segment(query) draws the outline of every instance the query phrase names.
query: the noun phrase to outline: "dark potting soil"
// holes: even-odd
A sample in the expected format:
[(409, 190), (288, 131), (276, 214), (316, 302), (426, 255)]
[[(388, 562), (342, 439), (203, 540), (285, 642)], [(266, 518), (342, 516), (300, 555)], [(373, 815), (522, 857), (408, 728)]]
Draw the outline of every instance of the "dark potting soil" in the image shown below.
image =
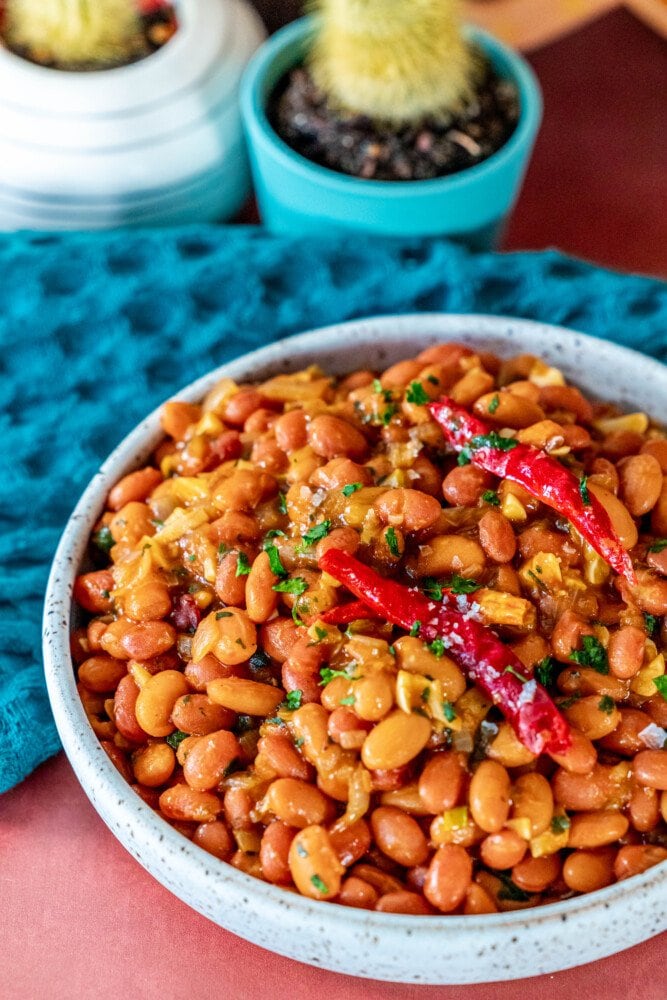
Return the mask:
[(415, 125), (397, 126), (375, 122), (366, 116), (355, 114), (342, 115), (330, 106), (324, 93), (317, 88), (306, 67), (296, 67), (279, 84), (269, 102), (268, 113), (272, 126), (285, 142), (304, 157), (333, 170), (362, 178), (391, 181), (429, 179), (458, 172), (485, 160), (505, 144), (515, 130), (520, 112), (518, 92), (514, 84), (499, 77), (487, 62), (474, 98), (463, 111), (446, 122), (427, 117)]

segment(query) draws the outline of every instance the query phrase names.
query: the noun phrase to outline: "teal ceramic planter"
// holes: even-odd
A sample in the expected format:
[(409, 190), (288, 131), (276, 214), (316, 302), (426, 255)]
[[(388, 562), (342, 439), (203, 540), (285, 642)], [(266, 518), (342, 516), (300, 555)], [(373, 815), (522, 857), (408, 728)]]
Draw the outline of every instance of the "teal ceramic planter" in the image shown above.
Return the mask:
[(485, 32), (469, 27), (469, 35), (484, 51), (501, 77), (512, 79), (519, 91), (521, 112), (518, 126), (506, 144), (486, 161), (454, 175), (430, 180), (406, 181), (380, 181), (355, 178), (318, 165), (297, 153), (280, 138), (267, 120), (266, 107), (269, 97), (283, 76), (304, 58), (313, 30), (313, 18), (305, 17), (282, 29), (260, 48), (247, 67), (241, 89), (242, 114), (249, 147), (256, 194), (262, 220), (269, 230), (278, 233), (328, 232), (346, 229), (399, 237), (448, 235), (480, 248), (493, 246), (516, 200), (541, 121), (542, 107), (540, 87), (530, 67), (522, 58)]

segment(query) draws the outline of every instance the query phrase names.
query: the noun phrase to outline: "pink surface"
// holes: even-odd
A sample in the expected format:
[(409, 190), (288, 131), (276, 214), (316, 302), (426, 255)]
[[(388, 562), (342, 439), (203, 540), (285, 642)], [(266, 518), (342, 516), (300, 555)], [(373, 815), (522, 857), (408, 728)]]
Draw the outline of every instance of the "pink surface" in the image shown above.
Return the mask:
[[(612, 958), (560, 974), (514, 983), (452, 988), (407, 987), (353, 979), (316, 970), (276, 956), (231, 936), (189, 909), (158, 884), (119, 845), (89, 804), (61, 754), (0, 800), (0, 956), (4, 964), (0, 1000), (232, 1000), (285, 997), (336, 1000), (392, 1000), (409, 997), (467, 1000), (515, 1000), (518, 996), (541, 1000), (575, 1000), (602, 997), (612, 1000), (665, 1000), (667, 989), (664, 935)], [(658, 209), (667, 202), (664, 116), (667, 46), (621, 11), (531, 57), (544, 86), (547, 109), (544, 128), (507, 240), (508, 248), (555, 246), (621, 268), (667, 274), (667, 213)]]
[(464, 987), (411, 987), (355, 979), (318, 970), (273, 955), (224, 932), (171, 895), (139, 866), (108, 831), (82, 792), (62, 753), (2, 799), (0, 826), (0, 952), (5, 973), (0, 991), (3, 1000), (180, 1000), (240, 1000), (284, 998), (321, 1000), (393, 1000), (410, 997), (426, 1000), (515, 1000), (519, 994), (537, 1000), (603, 997), (612, 1000), (663, 1000), (667, 992), (663, 936), (604, 961), (555, 975), (511, 983)]

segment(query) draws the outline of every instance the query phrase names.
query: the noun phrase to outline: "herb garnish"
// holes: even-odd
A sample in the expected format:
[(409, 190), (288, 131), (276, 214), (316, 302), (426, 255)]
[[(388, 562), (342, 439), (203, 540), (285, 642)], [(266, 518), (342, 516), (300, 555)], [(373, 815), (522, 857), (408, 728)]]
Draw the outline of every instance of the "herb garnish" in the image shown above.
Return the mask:
[(591, 502), (590, 494), (587, 486), (588, 478), (586, 475), (583, 475), (579, 483), (579, 491), (582, 501), (585, 506), (590, 506)]
[(400, 557), (400, 549), (398, 539), (394, 527), (390, 525), (385, 532), (385, 538), (391, 555), (395, 557)]
[(280, 513), (286, 515), (287, 513), (286, 499), (285, 494), (279, 491), (278, 498), (278, 508)]
[(570, 818), (566, 815), (554, 815), (551, 821), (551, 831), (555, 834), (563, 833), (565, 831), (570, 828), (571, 824)]
[(415, 620), (412, 625), (408, 634), (412, 637), (417, 637), (421, 628), (421, 620)]
[(531, 899), (531, 895), (527, 893), (516, 885), (508, 875), (500, 871), (494, 871), (494, 873), (500, 880), (503, 884), (503, 888), (499, 890), (498, 895), (499, 899), (521, 902), (526, 902)]
[(663, 551), (667, 546), (667, 538), (660, 538), (650, 545), (647, 551), (653, 553), (659, 553)]
[(312, 875), (310, 880), (312, 884), (319, 892), (324, 894), (328, 893), (328, 889), (326, 885), (320, 876), (316, 874)]
[(363, 484), (359, 482), (355, 482), (344, 486), (341, 491), (344, 496), (348, 497), (358, 490), (362, 489)]
[(489, 403), (488, 408), (488, 412), (493, 415), (497, 410), (500, 402), (499, 395), (496, 393)]
[(166, 738), (166, 742), (172, 747), (175, 751), (183, 741), (183, 740), (187, 738), (189, 734), (179, 730), (176, 730), (170, 734)]
[(237, 555), (237, 564), (235, 576), (237, 577), (249, 575), (251, 568), (251, 566), (246, 556), (243, 552), (239, 551)]
[(331, 527), (331, 520), (326, 520), (310, 528), (302, 537), (303, 547), (310, 547), (318, 541), (327, 536)]
[(509, 451), (516, 447), (519, 443), (516, 439), (509, 437), (503, 437), (497, 431), (492, 431), (488, 434), (474, 436), (470, 442), (470, 447), (475, 450), (481, 448), (491, 448), (503, 451)]
[(442, 638), (438, 637), (426, 646), (432, 654), (439, 658), (444, 656), (446, 648), (444, 640)]
[(606, 714), (611, 714), (614, 710), (616, 706), (613, 698), (607, 695), (603, 695), (598, 703), (599, 710)]
[(445, 583), (446, 588), (450, 590), (454, 595), (468, 594), (472, 593), (481, 588), (481, 584), (473, 579), (454, 574), (449, 581)]
[(485, 490), (482, 495), (482, 500), (487, 503), (494, 506), (500, 506), (500, 499), (496, 491), (490, 490)]
[(548, 688), (554, 683), (554, 674), (558, 665), (553, 657), (547, 656), (540, 661), (534, 668), (535, 679), (544, 687)]
[(646, 630), (649, 637), (653, 637), (656, 633), (658, 628), (658, 618), (653, 615), (648, 613), (644, 613), (644, 618)]
[[(334, 678), (340, 677), (349, 681), (359, 679), (356, 677), (352, 676), (345, 670), (338, 670), (327, 667), (322, 667), (319, 672), (321, 677), (320, 686), (328, 685)], [(351, 663), (350, 668), (353, 668), (355, 665)]]
[(349, 706), (354, 705), (355, 701), (355, 695), (351, 695), (341, 699), (340, 698), (339, 705), (344, 706)]
[(448, 701), (442, 702), (443, 711), (445, 718), (448, 722), (452, 722), (457, 717), (452, 703)]
[(667, 700), (667, 675), (662, 675), (655, 678), (653, 678), (653, 682), (658, 692), (666, 702)]
[(93, 542), (100, 550), (107, 555), (115, 543), (112, 535), (108, 526), (104, 526), (94, 533), (92, 538)]
[(504, 668), (503, 673), (508, 673), (514, 676), (523, 684), (527, 683), (529, 679), (518, 672), (514, 666), (510, 664)]
[(284, 703), (285, 707), (290, 710), (295, 710), (301, 707), (303, 692), (299, 689), (294, 689), (287, 693)]
[(273, 543), (266, 544), (265, 542), (264, 548), (269, 558), (271, 572), (275, 575), (280, 576), (284, 576), (288, 573), (282, 564), (278, 548)]
[(408, 388), (406, 394), (406, 398), (407, 402), (419, 405), (425, 405), (430, 402), (430, 398), (424, 389), (422, 383), (418, 381), (413, 381)]
[(443, 587), (434, 578), (428, 577), (423, 579), (422, 584), (422, 592), (428, 597), (437, 602), (441, 602), (443, 598)]
[(281, 581), (272, 587), (273, 590), (280, 593), (285, 593), (299, 597), (308, 589), (308, 583), (303, 577), (297, 577)]
[(226, 611), (218, 611), (215, 616), (215, 620), (219, 620), (227, 618), (233, 617), (232, 612)]
[(608, 674), (609, 670), (607, 655), (606, 650), (595, 636), (587, 635), (582, 636), (582, 650), (576, 650), (569, 654), (569, 659), (577, 663), (582, 666), (590, 666), (597, 672), (601, 674)]

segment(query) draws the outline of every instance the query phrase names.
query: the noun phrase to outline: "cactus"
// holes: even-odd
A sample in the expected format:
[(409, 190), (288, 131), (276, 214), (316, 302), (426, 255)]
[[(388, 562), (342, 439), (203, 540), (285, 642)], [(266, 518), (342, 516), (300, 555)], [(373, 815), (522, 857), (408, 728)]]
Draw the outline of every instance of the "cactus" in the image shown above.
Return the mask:
[(479, 72), (480, 59), (462, 36), (459, 0), (312, 0), (311, 5), (320, 19), (309, 58), (309, 67), (316, 83), (334, 105), (342, 110), (401, 125), (429, 116), (446, 118), (455, 113), (472, 97)]
[(10, 47), (20, 52), (25, 52), (36, 61), (66, 69), (105, 67), (126, 63), (146, 53), (146, 45), (142, 30), (136, 0), (6, 0), (5, 9), (4, 36)]

